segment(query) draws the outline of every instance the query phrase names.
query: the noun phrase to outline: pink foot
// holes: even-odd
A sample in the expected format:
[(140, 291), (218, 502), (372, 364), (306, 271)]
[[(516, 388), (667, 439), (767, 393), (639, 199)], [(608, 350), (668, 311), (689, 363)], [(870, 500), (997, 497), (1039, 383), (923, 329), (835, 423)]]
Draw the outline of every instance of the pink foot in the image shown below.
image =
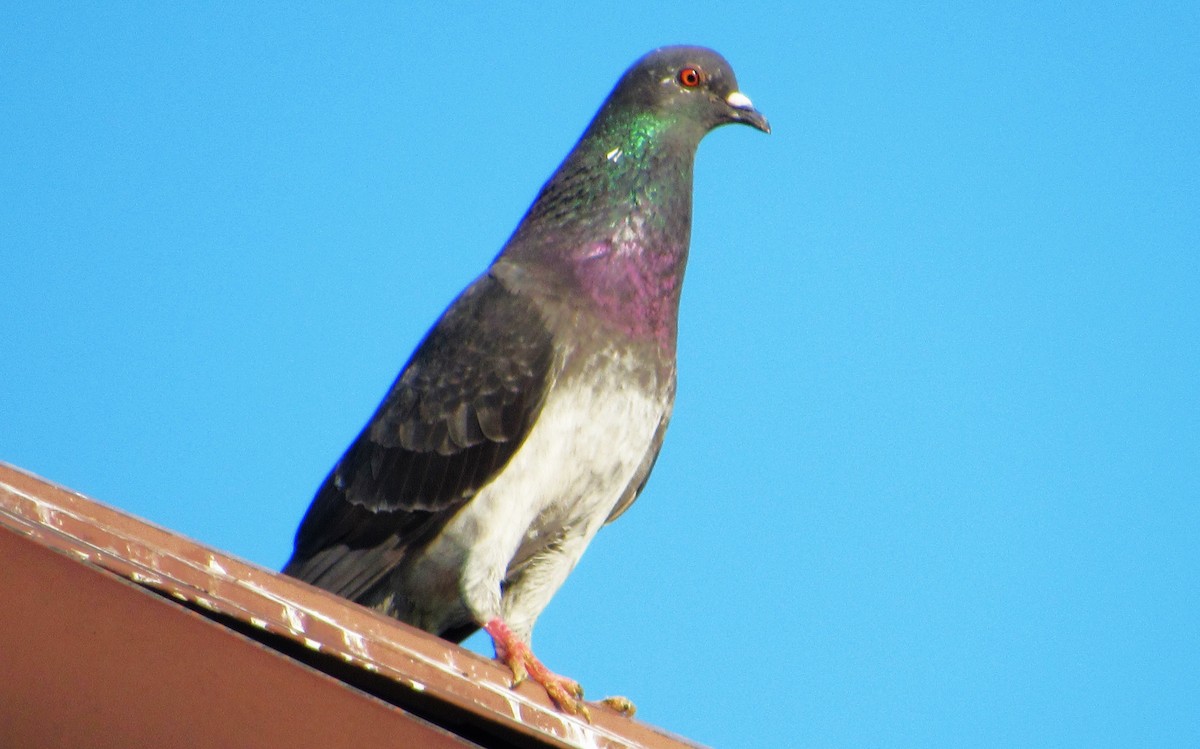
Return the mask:
[(551, 699), (560, 710), (573, 715), (580, 715), (590, 722), (591, 718), (589, 710), (582, 700), (583, 691), (581, 686), (573, 680), (552, 672), (534, 656), (528, 644), (518, 638), (502, 619), (494, 618), (485, 624), (484, 628), (492, 638), (497, 659), (503, 662), (512, 670), (514, 688), (528, 677), (542, 685)]

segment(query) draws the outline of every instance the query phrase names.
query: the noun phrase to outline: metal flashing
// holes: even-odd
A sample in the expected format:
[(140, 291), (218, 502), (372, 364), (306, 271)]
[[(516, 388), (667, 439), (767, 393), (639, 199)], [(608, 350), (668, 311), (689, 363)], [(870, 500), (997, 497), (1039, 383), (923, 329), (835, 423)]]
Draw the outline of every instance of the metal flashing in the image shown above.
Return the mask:
[[(510, 689), (507, 670), (489, 659), (287, 577), (223, 553), (0, 462), (0, 658), (0, 744), (7, 746), (155, 745), (296, 747), (457, 746), (696, 749), (696, 744), (601, 708), (594, 709), (592, 724), (558, 712), (534, 684)], [(163, 741), (170, 726), (186, 732), (187, 742)], [(88, 735), (88, 742), (50, 740)], [(40, 729), (47, 742), (29, 744)]]

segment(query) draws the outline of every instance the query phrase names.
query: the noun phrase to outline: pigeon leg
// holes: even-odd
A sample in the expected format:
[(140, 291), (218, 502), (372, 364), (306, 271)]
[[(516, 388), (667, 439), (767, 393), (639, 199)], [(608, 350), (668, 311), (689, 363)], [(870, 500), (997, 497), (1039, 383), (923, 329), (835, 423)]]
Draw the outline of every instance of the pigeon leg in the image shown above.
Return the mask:
[(502, 619), (495, 618), (485, 623), (484, 628), (493, 640), (497, 659), (505, 663), (513, 672), (513, 687), (517, 686), (528, 677), (542, 685), (553, 702), (564, 712), (574, 715), (580, 715), (591, 723), (589, 708), (582, 702), (583, 688), (572, 679), (553, 673), (533, 654), (529, 645), (517, 637)]

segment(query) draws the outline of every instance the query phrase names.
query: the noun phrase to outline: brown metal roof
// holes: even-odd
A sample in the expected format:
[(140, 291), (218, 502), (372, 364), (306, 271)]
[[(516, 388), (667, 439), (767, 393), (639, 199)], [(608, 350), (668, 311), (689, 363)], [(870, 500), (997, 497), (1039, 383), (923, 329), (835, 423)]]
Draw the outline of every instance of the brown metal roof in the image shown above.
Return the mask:
[(294, 580), (230, 556), (0, 462), (0, 746), (356, 747), (565, 747), (694, 749), (697, 745), (598, 707), (592, 725), (556, 711), (536, 684), (508, 687), (509, 672), (493, 661)]

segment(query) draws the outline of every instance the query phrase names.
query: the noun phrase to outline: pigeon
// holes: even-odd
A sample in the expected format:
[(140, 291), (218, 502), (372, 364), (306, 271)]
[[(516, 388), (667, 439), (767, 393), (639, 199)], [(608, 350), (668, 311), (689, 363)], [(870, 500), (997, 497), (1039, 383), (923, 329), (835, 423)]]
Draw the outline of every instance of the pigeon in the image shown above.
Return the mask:
[(529, 647), (533, 625), (601, 527), (624, 513), (641, 493), (660, 450), (675, 397), (677, 318), (690, 237), (694, 155), (702, 137), (721, 124), (742, 123), (769, 134), (769, 123), (738, 88), (732, 67), (716, 51), (694, 46), (669, 46), (645, 54), (624, 73), (573, 149), (545, 185), (491, 265), (453, 301), (423, 339), (366, 425), (326, 477), (299, 526), (284, 573), (457, 643), (482, 627), (491, 636), (497, 658), (512, 670), (514, 686), (529, 677), (542, 685), (559, 710), (591, 719), (579, 683), (546, 669)]

